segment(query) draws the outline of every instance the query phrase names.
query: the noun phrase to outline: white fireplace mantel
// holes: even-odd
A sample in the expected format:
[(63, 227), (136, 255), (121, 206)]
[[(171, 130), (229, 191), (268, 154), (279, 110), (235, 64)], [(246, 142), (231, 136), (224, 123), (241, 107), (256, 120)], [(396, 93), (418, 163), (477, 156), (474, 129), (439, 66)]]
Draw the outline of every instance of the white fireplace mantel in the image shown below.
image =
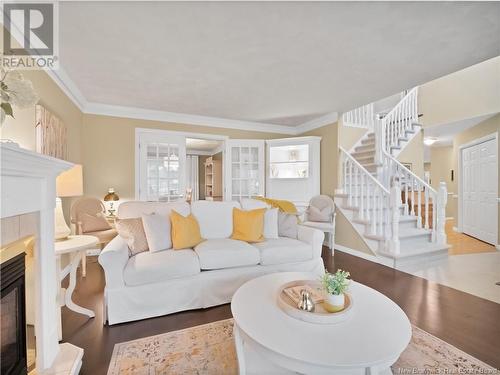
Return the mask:
[[(3, 218), (35, 212), (39, 213), (38, 222), (38, 236), (35, 249), (35, 314), (36, 348), (37, 355), (36, 362), (37, 373), (42, 374), (49, 372), (53, 368), (57, 372), (68, 366), (67, 352), (78, 352), (79, 362), (84, 351), (70, 344), (59, 344), (60, 310), (58, 299), (59, 288), (56, 267), (56, 260), (54, 250), (54, 213), (56, 194), (55, 182), (58, 175), (62, 172), (71, 168), (73, 164), (62, 160), (43, 155), (21, 148), (17, 144), (9, 143), (0, 143), (0, 186), (1, 200), (0, 213)], [(80, 364), (69, 364), (77, 372)]]

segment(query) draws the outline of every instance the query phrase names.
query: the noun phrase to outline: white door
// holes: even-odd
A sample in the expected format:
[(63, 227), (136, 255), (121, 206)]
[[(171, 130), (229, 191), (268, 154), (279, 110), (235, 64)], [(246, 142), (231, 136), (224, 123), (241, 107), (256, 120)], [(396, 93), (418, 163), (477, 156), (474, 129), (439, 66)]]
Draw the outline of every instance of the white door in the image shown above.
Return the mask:
[(139, 171), (136, 171), (138, 192), (138, 199), (144, 201), (175, 201), (184, 199), (185, 195), (186, 177), (186, 141), (184, 136), (177, 135), (150, 133), (138, 133)]
[(497, 147), (497, 139), (493, 139), (462, 149), (463, 203), (463, 219), (462, 217), (463, 232), (486, 242), (493, 244), (497, 244), (498, 216), (497, 206), (498, 186)]
[(264, 141), (258, 140), (239, 140), (233, 139), (227, 141), (226, 147), (225, 170), (226, 168), (225, 187), (225, 199), (228, 200), (240, 201), (241, 198), (250, 198), (256, 196), (264, 196), (265, 176)]

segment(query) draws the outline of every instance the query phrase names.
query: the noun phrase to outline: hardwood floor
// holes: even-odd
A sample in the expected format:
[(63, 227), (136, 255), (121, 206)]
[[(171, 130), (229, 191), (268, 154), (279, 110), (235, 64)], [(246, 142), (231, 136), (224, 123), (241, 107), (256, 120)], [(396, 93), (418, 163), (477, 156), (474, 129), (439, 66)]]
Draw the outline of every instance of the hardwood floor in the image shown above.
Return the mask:
[(447, 241), (451, 246), (448, 252), (449, 255), (458, 255), (479, 253), (492, 252), (497, 252), (496, 248), (492, 245), (465, 234), (456, 232), (452, 229), (456, 224), (455, 220), (447, 220), (445, 224), (445, 229), (447, 237)]
[[(350, 271), (353, 279), (378, 290), (393, 300), (405, 311), (412, 323), (438, 337), (491, 365), (500, 369), (500, 305), (451, 288), (432, 283), (424, 279), (337, 251), (333, 259), (328, 249), (324, 248), (323, 257), (326, 266), (330, 271), (340, 268)], [(106, 374), (109, 362), (115, 343), (126, 341), (189, 327), (231, 317), (229, 304), (208, 309), (177, 313), (167, 316), (111, 326), (102, 326), (102, 304), (104, 281), (103, 271), (94, 258), (88, 258), (87, 278), (79, 279), (73, 298), (76, 303), (92, 309), (96, 312), (96, 317), (90, 320), (63, 307), (63, 339), (85, 349), (81, 374), (88, 375), (97, 375)]]

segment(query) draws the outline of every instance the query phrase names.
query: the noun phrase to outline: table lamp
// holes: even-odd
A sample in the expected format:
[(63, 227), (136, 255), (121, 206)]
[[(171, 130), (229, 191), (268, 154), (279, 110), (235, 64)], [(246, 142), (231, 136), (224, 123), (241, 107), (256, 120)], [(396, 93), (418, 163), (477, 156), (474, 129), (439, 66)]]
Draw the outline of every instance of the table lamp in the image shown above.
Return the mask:
[(68, 226), (64, 218), (61, 197), (74, 197), (83, 195), (83, 182), (82, 165), (76, 164), (71, 169), (60, 174), (56, 180), (56, 189), (57, 195), (55, 213), (55, 240), (61, 240), (66, 238), (71, 234), (71, 230)]
[(120, 199), (118, 195), (115, 192), (114, 188), (110, 188), (109, 187), (108, 192), (105, 196), (104, 199), (105, 202), (110, 202), (110, 206), (108, 210), (108, 216), (112, 217), (116, 216), (114, 214), (115, 210), (113, 206), (113, 202), (116, 201), (118, 201)]

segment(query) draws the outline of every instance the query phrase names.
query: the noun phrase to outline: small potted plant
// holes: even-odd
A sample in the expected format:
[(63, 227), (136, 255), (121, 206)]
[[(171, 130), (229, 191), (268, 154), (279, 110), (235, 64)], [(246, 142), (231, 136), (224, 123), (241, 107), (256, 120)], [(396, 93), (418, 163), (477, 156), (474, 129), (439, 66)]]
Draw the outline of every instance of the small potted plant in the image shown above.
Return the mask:
[(326, 295), (324, 303), (324, 307), (327, 311), (332, 312), (337, 312), (343, 310), (345, 305), (345, 293), (348, 289), (350, 281), (349, 277), (350, 273), (346, 271), (339, 269), (336, 273), (332, 274), (327, 272), (321, 277), (321, 282), (324, 288)]

